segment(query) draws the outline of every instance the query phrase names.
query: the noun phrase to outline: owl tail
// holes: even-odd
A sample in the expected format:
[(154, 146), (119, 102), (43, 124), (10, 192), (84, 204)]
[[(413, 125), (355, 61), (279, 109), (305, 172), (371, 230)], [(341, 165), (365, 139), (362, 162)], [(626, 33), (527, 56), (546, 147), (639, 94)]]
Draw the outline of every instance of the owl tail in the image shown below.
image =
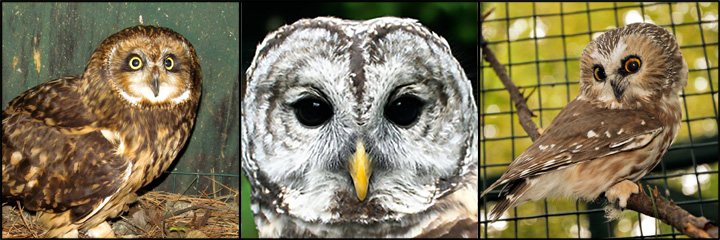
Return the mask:
[(508, 192), (496, 206), (491, 210), (489, 219), (493, 222), (500, 218), (505, 211), (516, 203), (516, 201), (530, 189), (531, 184), (525, 179), (519, 179), (515, 181), (508, 184), (512, 185)]

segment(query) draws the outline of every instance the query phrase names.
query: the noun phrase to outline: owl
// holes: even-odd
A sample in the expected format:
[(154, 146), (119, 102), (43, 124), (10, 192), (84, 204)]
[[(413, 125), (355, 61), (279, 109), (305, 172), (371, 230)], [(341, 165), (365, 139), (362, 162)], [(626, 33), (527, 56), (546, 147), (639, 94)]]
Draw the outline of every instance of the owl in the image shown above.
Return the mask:
[(156, 178), (167, 169), (188, 139), (196, 114), (202, 86), (201, 69), (193, 46), (187, 39), (169, 28), (152, 26), (135, 26), (123, 30), (105, 39), (92, 54), (83, 74), (49, 81), (26, 91), (10, 102), (2, 114), (2, 195), (4, 199), (19, 200), (25, 208), (38, 212), (38, 221), (48, 229), (44, 237), (78, 237), (79, 229), (91, 237), (115, 237), (106, 219), (117, 217), (137, 196), (136, 191)]
[(688, 72), (687, 65), (672, 34), (661, 27), (646, 23), (635, 23), (606, 32), (588, 44), (583, 53), (580, 61), (581, 73), (579, 95), (567, 104), (539, 138), (512, 162), (502, 176), (482, 193), (481, 197), (499, 185), (509, 186), (509, 190), (490, 213), (490, 219), (495, 222), (508, 208), (548, 197), (561, 196), (591, 201), (602, 194), (617, 207), (624, 208), (630, 195), (638, 192), (637, 182), (657, 165), (673, 141), (680, 127), (681, 107), (678, 95), (687, 82)]
[(478, 118), (471, 85), (459, 63), (453, 56), (446, 40), (412, 19), (384, 17), (363, 21), (344, 20), (332, 17), (319, 17), (314, 19), (303, 19), (272, 32), (258, 46), (253, 61), (247, 71), (247, 87), (242, 105), (241, 164), (252, 187), (252, 208), (260, 237), (398, 237), (477, 236), (477, 158)]

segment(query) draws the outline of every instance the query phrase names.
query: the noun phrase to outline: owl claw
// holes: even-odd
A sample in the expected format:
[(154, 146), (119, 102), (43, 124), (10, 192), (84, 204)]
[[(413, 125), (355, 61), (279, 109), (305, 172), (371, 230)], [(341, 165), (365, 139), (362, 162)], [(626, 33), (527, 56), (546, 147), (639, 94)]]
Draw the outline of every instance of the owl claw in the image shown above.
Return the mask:
[(639, 191), (638, 185), (628, 180), (623, 181), (618, 183), (610, 187), (605, 193), (606, 198), (611, 202), (615, 204), (617, 208), (622, 209), (626, 208), (628, 199), (632, 194), (640, 192)]

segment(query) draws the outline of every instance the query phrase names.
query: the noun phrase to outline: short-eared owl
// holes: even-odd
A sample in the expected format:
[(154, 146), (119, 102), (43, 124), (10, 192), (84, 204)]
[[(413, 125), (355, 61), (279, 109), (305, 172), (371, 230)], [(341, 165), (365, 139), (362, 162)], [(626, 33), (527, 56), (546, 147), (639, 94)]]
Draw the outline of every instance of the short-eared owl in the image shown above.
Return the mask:
[(105, 219), (118, 216), (129, 202), (136, 198), (135, 191), (149, 183), (167, 169), (187, 140), (194, 122), (201, 93), (202, 78), (197, 56), (191, 42), (169, 28), (150, 26), (135, 26), (123, 30), (109, 37), (95, 50), (82, 74), (49, 81), (26, 91), (12, 101), (2, 113), (3, 136), (2, 141), (2, 198), (19, 199), (26, 209), (38, 211), (40, 221), (48, 230), (46, 237), (77, 237), (79, 230), (86, 231), (89, 237), (103, 237), (114, 236)]

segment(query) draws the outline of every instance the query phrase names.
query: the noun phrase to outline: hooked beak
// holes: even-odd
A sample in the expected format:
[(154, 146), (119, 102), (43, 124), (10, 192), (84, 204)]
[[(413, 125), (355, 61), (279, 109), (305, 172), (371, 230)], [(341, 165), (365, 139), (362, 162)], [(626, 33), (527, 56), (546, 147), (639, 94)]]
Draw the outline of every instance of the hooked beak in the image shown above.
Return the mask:
[(349, 170), (353, 181), (357, 196), (360, 201), (364, 200), (366, 196), (369, 183), (369, 179), (372, 173), (372, 168), (370, 162), (369, 156), (367, 156), (362, 140), (358, 140), (355, 153), (354, 153), (349, 162)]
[(159, 94), (159, 71), (156, 69), (154, 69), (152, 75), (153, 79), (151, 83), (151, 88), (153, 92), (155, 97), (157, 97)]
[(627, 83), (624, 78), (620, 78), (618, 79), (612, 79), (610, 82), (615, 97), (617, 101), (617, 102), (621, 102), (622, 96), (628, 84)]

